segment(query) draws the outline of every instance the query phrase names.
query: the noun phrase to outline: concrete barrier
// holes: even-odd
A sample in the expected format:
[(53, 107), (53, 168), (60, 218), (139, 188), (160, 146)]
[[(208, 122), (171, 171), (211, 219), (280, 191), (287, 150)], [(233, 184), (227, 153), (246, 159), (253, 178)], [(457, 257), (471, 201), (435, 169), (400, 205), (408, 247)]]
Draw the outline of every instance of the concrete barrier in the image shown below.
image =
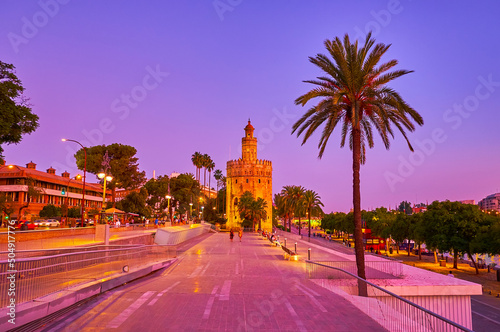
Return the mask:
[(166, 245), (175, 245), (181, 243), (199, 235), (209, 232), (212, 227), (208, 224), (195, 224), (191, 225), (177, 226), (166, 228), (159, 228), (156, 233), (155, 240), (155, 244)]

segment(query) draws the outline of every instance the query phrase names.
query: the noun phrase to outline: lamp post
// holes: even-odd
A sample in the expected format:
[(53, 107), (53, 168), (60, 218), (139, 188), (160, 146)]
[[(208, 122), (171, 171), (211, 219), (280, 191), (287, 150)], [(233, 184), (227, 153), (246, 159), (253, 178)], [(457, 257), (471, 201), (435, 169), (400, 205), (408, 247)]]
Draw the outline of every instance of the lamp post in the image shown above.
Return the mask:
[(173, 198), (169, 195), (167, 195), (165, 196), (168, 201), (168, 209), (169, 219), (171, 223), (172, 221), (171, 214), (170, 203), (170, 199)]
[(190, 221), (192, 217), (192, 209), (193, 203), (191, 202), (189, 203), (190, 207), (190, 212), (189, 217)]
[(62, 138), (63, 143), (64, 142), (68, 141), (76, 143), (80, 145), (84, 151), (84, 175), (83, 180), (82, 199), (81, 218), (81, 226), (83, 227), (85, 215), (85, 195), (86, 175), (86, 164), (87, 158), (86, 147), (85, 147), (79, 142), (75, 140)]
[(103, 196), (102, 209), (101, 213), (102, 213), (101, 219), (101, 223), (105, 222), (104, 221), (105, 209), (105, 201), (106, 189), (106, 185), (107, 181), (111, 181), (113, 179), (111, 176), (104, 173), (98, 173), (97, 177), (104, 180), (103, 187)]

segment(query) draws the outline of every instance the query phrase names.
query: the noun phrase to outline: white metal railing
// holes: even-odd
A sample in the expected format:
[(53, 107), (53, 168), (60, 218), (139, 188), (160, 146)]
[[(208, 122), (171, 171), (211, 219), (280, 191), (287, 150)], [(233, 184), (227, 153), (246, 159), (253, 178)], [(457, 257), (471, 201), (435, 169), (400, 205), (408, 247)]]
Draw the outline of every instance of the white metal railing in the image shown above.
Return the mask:
[(335, 292), (348, 299), (363, 312), (371, 317), (389, 331), (436, 331), (440, 332), (459, 331), (473, 331), (420, 306), (361, 278), (356, 275), (343, 270), (339, 268), (326, 265), (312, 261), (306, 260), (306, 271), (308, 279), (320, 279), (330, 286), (330, 290)]
[(110, 276), (114, 274), (156, 262), (163, 261), (176, 256), (176, 247), (172, 246), (144, 245), (134, 246), (121, 246), (117, 248), (111, 248), (74, 252), (38, 257), (22, 258), (16, 259), (14, 267), (10, 266), (7, 260), (0, 261), (0, 309), (8, 305), (8, 291), (10, 286), (10, 281), (7, 277), (15, 275), (16, 300), (17, 304), (33, 300), (57, 291), (63, 290), (78, 284)]

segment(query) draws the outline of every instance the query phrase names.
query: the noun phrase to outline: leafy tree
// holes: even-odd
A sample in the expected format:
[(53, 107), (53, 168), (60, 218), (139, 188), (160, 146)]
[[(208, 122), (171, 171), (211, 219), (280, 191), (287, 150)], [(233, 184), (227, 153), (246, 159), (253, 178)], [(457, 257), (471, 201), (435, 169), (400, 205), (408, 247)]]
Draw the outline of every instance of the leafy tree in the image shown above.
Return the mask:
[[(147, 204), (157, 213), (164, 210), (168, 208), (168, 200), (166, 197), (169, 193), (169, 179), (167, 175), (163, 176), (160, 176), (156, 179), (152, 178), (143, 186), (147, 191), (148, 195)], [(169, 212), (171, 218), (172, 208)]]
[(411, 203), (406, 201), (403, 201), (399, 204), (398, 211), (404, 213), (408, 215), (410, 215), (412, 214), (412, 210)]
[(387, 83), (411, 72), (406, 70), (389, 71), (398, 63), (395, 59), (383, 64), (378, 63), (391, 45), (380, 44), (374, 46), (375, 40), (368, 33), (363, 47), (359, 47), (357, 41), (352, 44), (347, 33), (343, 42), (337, 37), (334, 41), (326, 40), (325, 46), (333, 61), (328, 56), (321, 54), (308, 59), (325, 73), (315, 80), (304, 81), (315, 85), (313, 89), (296, 99), (295, 104), (304, 106), (311, 100), (319, 98), (319, 103), (311, 108), (294, 124), (292, 133), (303, 134), (303, 145), (319, 127), (325, 124), (319, 143), (319, 159), (323, 156), (326, 146), (333, 131), (338, 124), (341, 128), (341, 148), (345, 145), (347, 138), (352, 151), (353, 167), (353, 197), (355, 233), (354, 231), (357, 268), (359, 277), (366, 279), (364, 259), (363, 239), (361, 225), (360, 165), (365, 163), (366, 143), (371, 149), (374, 145), (373, 136), (373, 127), (379, 133), (386, 148), (390, 148), (390, 137), (394, 137), (394, 127), (401, 132), (409, 147), (413, 151), (406, 135), (406, 131), (415, 131), (413, 121), (422, 126), (424, 120), (414, 109), (410, 107), (396, 91), (388, 87)]
[(392, 238), (396, 241), (398, 253), (399, 253), (399, 244), (403, 242), (408, 239), (408, 257), (410, 254), (410, 242), (409, 244), (410, 236), (410, 221), (407, 214), (401, 213), (396, 213), (396, 218), (393, 223), (391, 229), (391, 234)]
[(143, 186), (139, 192), (135, 191), (130, 192), (125, 198), (116, 203), (117, 208), (126, 212), (139, 214), (141, 216), (145, 217), (149, 217), (152, 215), (152, 211), (151, 207), (147, 205), (146, 200), (147, 202), (148, 192)]
[(485, 220), (481, 215), (481, 212), (477, 206), (473, 205), (447, 201), (441, 202), (436, 201), (427, 207), (429, 208), (424, 214), (424, 225), (426, 244), (430, 244), (432, 247), (437, 248), (442, 252), (453, 252), (454, 256), (454, 263), (453, 268), (458, 268), (458, 257), (460, 253), (467, 253), (476, 267), (476, 273), (478, 273), (477, 267), (472, 254), (472, 249), (477, 236), (481, 229), (481, 222)]
[(81, 207), (77, 206), (76, 207), (72, 207), (68, 209), (68, 218), (80, 218), (81, 216)]
[[(7, 196), (5, 192), (0, 192), (0, 211), (2, 211), (8, 218), (10, 221), (12, 213), (15, 211), (15, 202), (13, 202), (12, 197), (8, 196)], [(1, 227), (1, 223), (0, 221), (0, 225)]]
[(304, 193), (303, 200), (303, 204), (308, 213), (308, 235), (310, 238), (311, 234), (311, 216), (312, 210), (316, 208), (320, 208), (320, 206), (324, 206), (322, 202), (321, 203), (321, 198), (315, 191), (311, 190), (306, 190)]
[(496, 211), (490, 211), (488, 212), (482, 213), (476, 238), (471, 242), (471, 252), (476, 253), (481, 253), (488, 254), (492, 256), (496, 255), (500, 255), (500, 219)]
[(8, 64), (0, 61), (0, 113), (1, 117), (0, 128), (0, 161), (3, 161), (3, 151), (2, 144), (18, 144), (22, 139), (22, 135), (26, 134), (30, 134), (38, 128), (38, 123), (39, 117), (33, 113), (29, 104), (29, 100), (23, 95), (24, 89), (20, 80), (15, 73), (15, 68), (12, 64)]
[[(87, 172), (98, 175), (97, 174), (104, 171), (103, 159), (107, 151), (109, 159), (109, 173), (114, 178), (106, 183), (112, 191), (112, 197), (113, 207), (115, 204), (116, 188), (135, 189), (144, 183), (145, 179), (145, 172), (139, 172), (138, 159), (136, 156), (137, 150), (131, 146), (115, 143), (107, 146), (100, 145), (87, 148)], [(75, 155), (78, 168), (83, 170), (85, 165), (84, 150), (80, 148)]]
[(51, 204), (47, 204), (40, 210), (39, 215), (41, 217), (52, 218), (61, 216), (61, 207), (58, 207)]
[(172, 197), (172, 202), (173, 206), (177, 206), (181, 218), (188, 211), (190, 211), (190, 207), (189, 203), (193, 203), (193, 210), (198, 205), (197, 202), (199, 196), (201, 192), (199, 182), (195, 179), (193, 174), (185, 173), (178, 176), (174, 178), (170, 179), (170, 188)]
[(20, 204), (18, 211), (18, 215), (21, 219), (22, 211), (25, 209), (29, 208), (31, 201), (36, 199), (40, 197), (43, 193), (43, 189), (39, 188), (37, 184), (36, 180), (30, 177), (27, 177), (27, 178), (19, 180), (19, 184), (23, 184), (27, 186), (27, 190), (25, 194), (26, 196), (26, 203), (20, 203)]

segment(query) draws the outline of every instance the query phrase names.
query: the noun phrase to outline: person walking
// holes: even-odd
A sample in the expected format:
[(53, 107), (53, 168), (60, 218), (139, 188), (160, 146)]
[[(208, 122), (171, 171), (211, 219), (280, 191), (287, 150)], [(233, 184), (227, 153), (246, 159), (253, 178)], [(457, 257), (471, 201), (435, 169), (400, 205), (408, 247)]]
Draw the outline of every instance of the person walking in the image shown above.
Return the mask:
[(232, 228), (230, 231), (230, 241), (233, 242), (234, 233)]
[(240, 228), (238, 233), (239, 233), (240, 242), (241, 242), (243, 233), (242, 229)]

